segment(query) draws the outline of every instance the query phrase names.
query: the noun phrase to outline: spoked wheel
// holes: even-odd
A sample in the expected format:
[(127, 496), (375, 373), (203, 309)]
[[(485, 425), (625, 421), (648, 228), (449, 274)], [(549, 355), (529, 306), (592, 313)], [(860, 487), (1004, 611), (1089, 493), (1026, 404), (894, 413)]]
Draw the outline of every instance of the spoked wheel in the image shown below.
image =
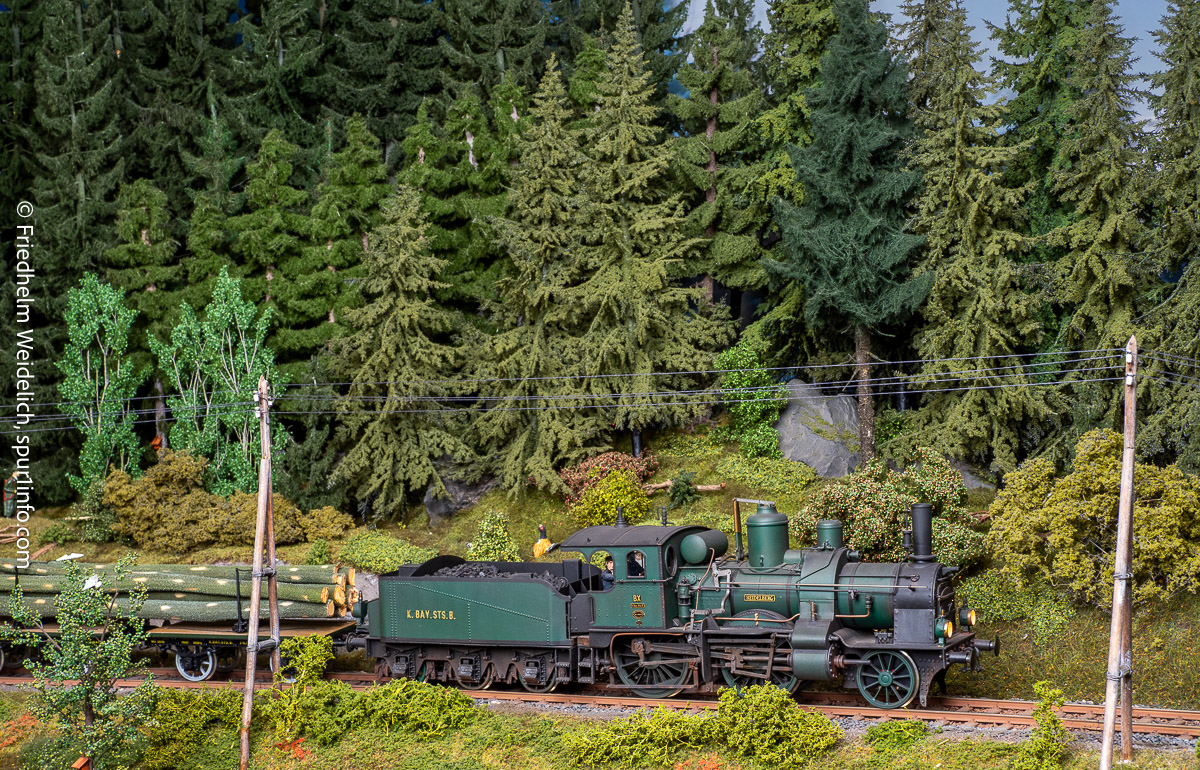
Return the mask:
[(633, 688), (632, 693), (645, 698), (664, 698), (674, 696), (686, 686), (689, 670), (688, 663), (679, 661), (668, 661), (664, 653), (646, 650), (652, 642), (643, 637), (618, 643), (614, 655), (614, 662), (619, 679), (625, 684)]
[(917, 694), (920, 680), (918, 670), (911, 657), (903, 651), (884, 650), (867, 653), (864, 657), (866, 662), (857, 671), (858, 687), (860, 692), (869, 703), (878, 708), (891, 709), (907, 706)]
[(276, 674), (281, 681), (290, 684), (294, 684), (297, 680), (298, 672), (292, 664), (291, 660), (285, 655), (280, 654), (280, 670), (276, 670), (275, 658), (272, 653), (269, 658), (270, 662), (270, 668), (273, 674)]
[(0, 671), (3, 671), (6, 666), (8, 662), (7, 659), (6, 650), (4, 645), (0, 645)]
[(193, 653), (176, 654), (175, 659), (177, 671), (186, 680), (196, 682), (205, 681), (211, 678), (217, 669), (218, 659), (216, 651), (210, 648), (205, 648)]
[(495, 674), (493, 665), (487, 662), (484, 666), (484, 672), (482, 677), (477, 681), (472, 681), (456, 678), (455, 681), (456, 686), (464, 690), (475, 691), (487, 690), (491, 687), (495, 680)]
[(521, 674), (519, 667), (517, 678), (523, 688), (527, 691), (532, 693), (543, 694), (549, 693), (553, 691), (558, 687), (557, 674), (556, 668), (552, 665), (546, 667), (546, 661), (542, 660), (540, 665), (548, 670), (545, 683), (527, 682)]
[[(803, 682), (793, 675), (789, 663), (779, 664), (779, 651), (783, 651), (786, 660), (789, 647), (776, 647), (775, 664), (770, 667), (770, 675), (768, 676), (767, 656), (771, 651), (768, 644), (761, 646), (744, 646), (737, 648), (736, 652), (749, 658), (738, 661), (739, 671), (735, 673), (728, 668), (722, 668), (722, 676), (728, 686), (740, 690), (751, 686), (767, 684), (769, 681), (792, 695), (800, 689)], [(743, 627), (767, 625), (774, 620), (782, 620), (783, 616), (768, 610), (747, 610), (737, 614), (725, 625), (731, 627)]]

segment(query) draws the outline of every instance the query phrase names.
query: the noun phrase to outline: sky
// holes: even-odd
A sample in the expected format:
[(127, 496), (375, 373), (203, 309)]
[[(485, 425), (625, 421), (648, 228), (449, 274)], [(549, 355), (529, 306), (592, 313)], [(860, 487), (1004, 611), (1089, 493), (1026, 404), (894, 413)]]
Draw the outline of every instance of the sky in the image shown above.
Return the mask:
[[(1155, 71), (1162, 65), (1154, 54), (1155, 42), (1151, 35), (1160, 25), (1160, 21), (1166, 12), (1167, 0), (1117, 0), (1116, 6), (1118, 15), (1125, 28), (1125, 34), (1136, 38), (1134, 49), (1135, 56), (1140, 60), (1137, 65), (1142, 72)], [(1003, 24), (1008, 6), (1007, 0), (963, 0), (971, 23), (975, 28), (973, 35), (977, 41), (984, 43), (989, 54), (994, 53), (994, 44), (989, 38), (985, 20), (998, 25)], [(688, 0), (690, 4), (686, 28), (689, 32), (701, 23), (705, 7), (705, 0)], [(897, 15), (901, 0), (872, 0), (872, 9)], [(767, 0), (755, 0), (755, 17), (761, 24), (764, 31), (768, 30), (766, 12)]]

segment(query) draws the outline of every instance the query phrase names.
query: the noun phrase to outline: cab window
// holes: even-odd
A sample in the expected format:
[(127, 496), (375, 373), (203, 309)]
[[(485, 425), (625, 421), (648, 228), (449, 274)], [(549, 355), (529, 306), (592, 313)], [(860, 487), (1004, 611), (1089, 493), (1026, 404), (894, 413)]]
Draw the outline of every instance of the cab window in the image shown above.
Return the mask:
[(626, 560), (626, 573), (628, 578), (633, 579), (644, 578), (646, 574), (645, 561), (644, 554), (640, 551), (635, 550), (628, 552)]

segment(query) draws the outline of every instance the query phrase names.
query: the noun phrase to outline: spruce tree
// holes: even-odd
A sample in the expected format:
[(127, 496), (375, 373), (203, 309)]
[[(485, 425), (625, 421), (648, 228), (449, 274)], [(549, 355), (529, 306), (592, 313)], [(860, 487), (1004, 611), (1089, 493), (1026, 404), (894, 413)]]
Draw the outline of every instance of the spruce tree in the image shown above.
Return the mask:
[[(1161, 93), (1152, 99), (1158, 123), (1157, 140), (1160, 167), (1155, 187), (1158, 217), (1149, 248), (1159, 269), (1183, 271), (1165, 303), (1149, 316), (1150, 334), (1159, 341), (1163, 352), (1200, 360), (1200, 83), (1195, 76), (1200, 70), (1200, 1), (1178, 0), (1170, 4), (1156, 37), (1165, 69), (1151, 80)], [(1149, 400), (1148, 419), (1139, 432), (1139, 447), (1151, 455), (1177, 455), (1180, 465), (1193, 472), (1200, 468), (1200, 434), (1188, 427), (1200, 421), (1200, 397), (1196, 388), (1164, 371), (1163, 362), (1149, 360), (1154, 385), (1138, 395)], [(1195, 369), (1178, 362), (1168, 367), (1178, 375), (1195, 376)]]
[(758, 169), (754, 163), (752, 128), (762, 98), (749, 70), (762, 35), (757, 26), (743, 28), (752, 13), (752, 2), (740, 0), (708, 0), (703, 24), (693, 33), (687, 53), (691, 60), (680, 68), (679, 79), (689, 96), (670, 96), (670, 106), (687, 135), (676, 141), (680, 172), (686, 187), (691, 210), (688, 216), (689, 234), (707, 239), (693, 270), (708, 277), (706, 288), (711, 296), (713, 278), (738, 289), (757, 288), (766, 281), (759, 262), (765, 256), (758, 237), (769, 218), (769, 208), (751, 191)]
[(214, 106), (211, 116), (204, 124), (204, 133), (199, 140), (199, 155), (184, 154), (183, 159), (190, 172), (200, 182), (200, 189), (193, 194), (187, 241), (188, 258), (182, 262), (185, 273), (184, 300), (194, 307), (204, 306), (211, 299), (213, 283), (223, 267), (231, 261), (233, 237), (227, 226), (229, 217), (239, 212), (244, 204), (244, 194), (233, 192), (234, 180), (244, 165), (245, 159), (236, 152), (236, 143), (225, 121), (217, 117)]
[(900, 12), (905, 19), (895, 27), (893, 48), (907, 60), (910, 75), (909, 90), (910, 105), (922, 110), (929, 108), (931, 99), (940, 94), (946, 83), (937, 79), (944, 71), (935, 53), (944, 50), (948, 41), (939, 38), (956, 24), (951, 18), (959, 4), (954, 0), (904, 0), (900, 5)]
[(378, 222), (381, 203), (389, 192), (378, 139), (368, 131), (362, 118), (354, 117), (346, 123), (347, 146), (331, 158), (317, 192), (317, 199), (308, 222), (307, 246), (280, 262), (280, 282), (277, 302), (281, 326), (276, 337), (278, 350), (289, 358), (292, 366), (281, 367), (294, 380), (307, 368), (307, 361), (322, 351), (329, 340), (344, 333), (343, 312), (357, 297), (353, 284), (360, 276), (362, 254), (368, 246), (369, 232)]
[[(937, 447), (953, 456), (987, 462), (1002, 472), (1015, 469), (1023, 449), (1062, 408), (1061, 400), (1047, 389), (1031, 387), (1022, 359), (1012, 355), (1036, 345), (1041, 333), (1038, 297), (1024, 291), (1013, 257), (1029, 246), (1020, 232), (1023, 199), (1029, 188), (1006, 188), (1000, 177), (1022, 148), (1002, 146), (1003, 106), (988, 102), (994, 83), (977, 70), (980, 56), (960, 2), (945, 17), (934, 19), (928, 34), (930, 45), (921, 52), (930, 68), (926, 76), (940, 87), (929, 92), (927, 106), (915, 116), (922, 134), (912, 148), (911, 165), (923, 173), (924, 180), (910, 228), (927, 239), (917, 272), (936, 276), (922, 311), (924, 323), (915, 335), (915, 347), (922, 360), (920, 387), (935, 391), (925, 395), (908, 443)], [(961, 390), (967, 383), (980, 387)]]
[(367, 129), (383, 143), (386, 162), (390, 165), (396, 162), (392, 152), (402, 139), (420, 104), (426, 97), (439, 95), (442, 87), (439, 76), (444, 60), (438, 42), (438, 3), (398, 2), (394, 0), (357, 0), (342, 5), (332, 12), (331, 31), (321, 76), (329, 109), (342, 118), (360, 115), (365, 119)]
[(1140, 249), (1143, 230), (1139, 215), (1142, 130), (1133, 107), (1138, 95), (1131, 70), (1131, 38), (1122, 37), (1108, 2), (1097, 0), (1074, 50), (1072, 88), (1082, 96), (1065, 111), (1071, 125), (1060, 147), (1050, 191), (1071, 208), (1072, 223), (1050, 233), (1047, 240), (1068, 252), (1059, 265), (1060, 302), (1065, 305), (1070, 319), (1060, 336), (1062, 343), (1074, 349), (1122, 348), (1134, 331), (1140, 282), (1131, 255)]
[(678, 200), (665, 194), (670, 173), (670, 151), (655, 123), (659, 112), (653, 104), (653, 85), (639, 46), (631, 8), (627, 4), (619, 19), (607, 61), (607, 76), (598, 85), (599, 109), (584, 137), (591, 150), (591, 161), (584, 174), (590, 197), (587, 254), (588, 276), (583, 288), (585, 317), (591, 322), (583, 341), (587, 373), (600, 376), (589, 378), (588, 389), (604, 407), (598, 410), (617, 428), (633, 430), (635, 454), (639, 451), (641, 430), (655, 424), (677, 424), (702, 413), (704, 406), (654, 394), (695, 387), (695, 377), (659, 373), (704, 370), (711, 362), (711, 353), (729, 339), (729, 324), (716, 321), (700, 289), (685, 289), (673, 284), (670, 278), (683, 272), (682, 262), (694, 253), (699, 244), (682, 233), (683, 213)]
[(236, 94), (229, 98), (229, 108), (225, 112), (243, 148), (259, 146), (269, 131), (277, 130), (298, 146), (294, 161), (296, 179), (303, 188), (315, 179), (323, 145), (317, 101), (322, 95), (314, 92), (322, 82), (317, 76), (325, 45), (321, 35), (318, 3), (314, 0), (280, 0), (259, 5), (260, 17), (252, 14), (243, 17), (234, 25), (243, 39), (234, 52), (234, 67), (238, 74)]
[[(1011, 0), (1009, 14), (1003, 27), (989, 25), (1002, 57), (992, 59), (1001, 89), (1014, 93), (1008, 101), (1008, 125), (1004, 139), (1012, 146), (1027, 146), (1005, 174), (1010, 186), (1020, 186), (1033, 181), (1034, 186), (1027, 201), (1029, 212), (1027, 231), (1034, 235), (1042, 235), (1067, 223), (1071, 209), (1051, 190), (1054, 160), (1071, 120), (1070, 107), (1080, 97), (1074, 79), (1076, 60), (1072, 55), (1093, 0)], [(1037, 249), (1036, 256), (1043, 261), (1051, 261), (1061, 255), (1053, 250)]]
[(598, 106), (598, 90), (597, 85), (606, 70), (605, 57), (605, 47), (596, 36), (586, 35), (583, 41), (582, 47), (575, 58), (573, 70), (568, 80), (567, 92), (574, 107), (577, 118), (582, 121), (587, 121), (595, 112)]
[(654, 91), (653, 102), (659, 106), (665, 100), (668, 86), (682, 63), (683, 57), (677, 55), (683, 35), (682, 29), (687, 17), (689, 4), (685, 2), (673, 3), (641, 0), (589, 0), (549, 0), (550, 16), (555, 20), (558, 32), (557, 36), (564, 63), (576, 64), (579, 56), (587, 47), (588, 37), (601, 37), (614, 29), (625, 5), (630, 5), (633, 20)]
[(757, 130), (770, 151), (759, 182), (764, 199), (769, 202), (779, 195), (799, 204), (803, 198), (786, 149), (788, 145), (804, 146), (813, 141), (806, 92), (820, 82), (820, 63), (829, 41), (837, 30), (837, 21), (833, 12), (833, 0), (771, 0), (768, 7), (770, 33), (766, 34), (764, 59), (769, 62), (766, 74), (775, 103), (757, 118)]
[(604, 448), (603, 436), (607, 425), (598, 415), (578, 408), (586, 403), (584, 390), (581, 334), (586, 327), (579, 287), (585, 270), (579, 255), (586, 231), (586, 201), (580, 177), (585, 161), (576, 136), (568, 130), (571, 114), (556, 60), (552, 55), (529, 117), (530, 127), (518, 141), (519, 165), (513, 176), (509, 217), (490, 222), (512, 265), (512, 275), (500, 283), (498, 299), (486, 307), (502, 328), (496, 335), (480, 336), (471, 376), (485, 381), (480, 392), (486, 404), (471, 430), (488, 456), (496, 457), (498, 476), (505, 487), (514, 491), (528, 483), (558, 491), (564, 488), (556, 470)]
[(874, 457), (874, 413), (869, 380), (873, 329), (901, 321), (917, 307), (927, 292), (933, 274), (914, 279), (910, 275), (922, 238), (902, 232), (906, 205), (919, 186), (920, 174), (903, 168), (900, 153), (914, 132), (907, 117), (906, 68), (888, 52), (886, 26), (869, 12), (866, 0), (836, 0), (834, 6), (838, 29), (820, 62), (822, 84), (806, 92), (815, 139), (808, 146), (789, 148), (797, 178), (806, 193), (804, 206), (780, 199), (774, 207), (782, 236), (780, 258), (764, 264), (775, 286), (803, 285), (805, 321), (815, 329), (854, 334), (860, 445), (864, 462)]
[(237, 234), (234, 250), (239, 257), (239, 276), (242, 280), (241, 293), (251, 302), (272, 304), (281, 293), (274, 282), (281, 267), (301, 258), (305, 234), (309, 228), (309, 220), (302, 208), (309, 198), (304, 191), (291, 185), (294, 158), (298, 148), (285, 139), (282, 132), (276, 129), (266, 136), (254, 161), (248, 165), (246, 190), (249, 212), (228, 219), (228, 228)]
[(408, 497), (429, 487), (444, 496), (446, 490), (434, 460), (447, 456), (464, 459), (469, 452), (438, 398), (446, 394), (445, 380), (456, 373), (462, 354), (448, 339), (455, 326), (453, 315), (435, 302), (430, 293), (444, 286), (436, 280), (446, 263), (432, 254), (425, 233), (426, 224), (417, 193), (404, 185), (383, 204), (383, 223), (374, 231), (364, 257), (363, 306), (347, 312), (346, 319), (354, 333), (335, 342), (333, 373), (351, 380), (346, 395), (337, 402), (347, 452), (334, 471), (333, 480), (346, 483), (359, 500), (369, 502), (376, 516), (389, 517), (405, 510)]
[(489, 100), (493, 89), (506, 79), (527, 91), (534, 89), (543, 67), (549, 18), (542, 0), (442, 0), (439, 23), (445, 34), (438, 39), (444, 62), (443, 76), (447, 87), (457, 90), (472, 83), (479, 88), (485, 100)]

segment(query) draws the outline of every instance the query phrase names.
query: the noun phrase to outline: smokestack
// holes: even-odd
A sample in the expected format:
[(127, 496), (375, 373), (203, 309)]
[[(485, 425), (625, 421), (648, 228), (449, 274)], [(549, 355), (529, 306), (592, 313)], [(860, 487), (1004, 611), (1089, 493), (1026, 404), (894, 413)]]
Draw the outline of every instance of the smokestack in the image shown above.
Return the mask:
[(931, 504), (925, 503), (917, 503), (912, 505), (910, 512), (911, 520), (911, 548), (910, 561), (917, 562), (926, 562), (933, 561), (932, 546), (932, 530), (933, 508)]

